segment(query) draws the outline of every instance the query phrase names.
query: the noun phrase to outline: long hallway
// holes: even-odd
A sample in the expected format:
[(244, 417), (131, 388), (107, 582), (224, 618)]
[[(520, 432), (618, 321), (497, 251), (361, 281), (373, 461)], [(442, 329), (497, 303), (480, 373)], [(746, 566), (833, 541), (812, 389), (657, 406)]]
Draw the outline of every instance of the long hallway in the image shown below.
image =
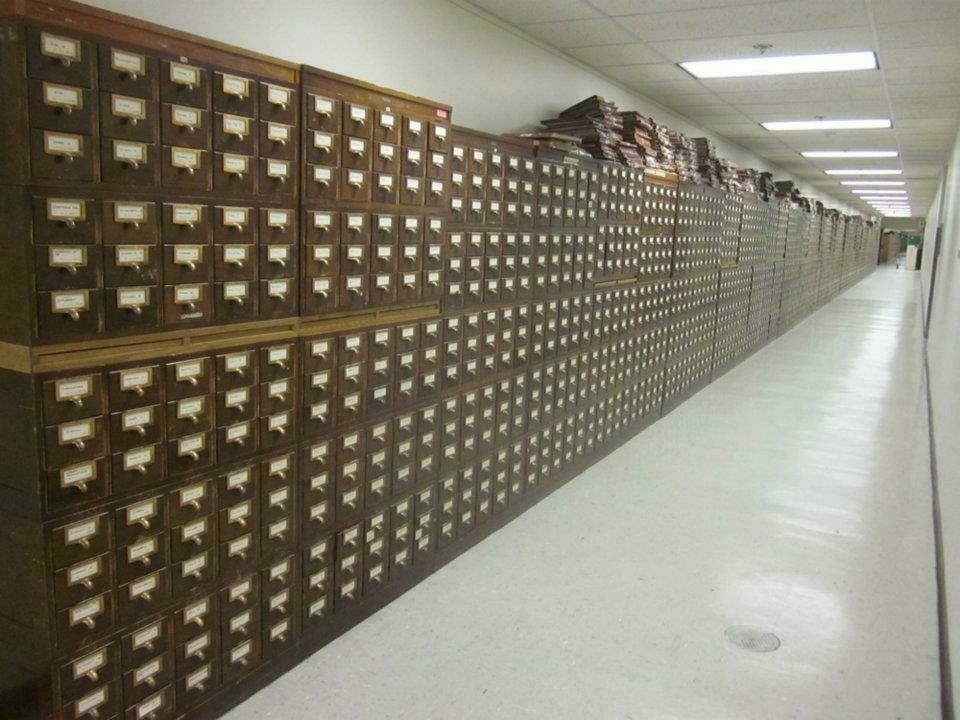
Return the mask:
[[(776, 720), (931, 720), (940, 716), (935, 575), (918, 273), (881, 269), (750, 358), (557, 492), (225, 716), (231, 720), (495, 719)], [(782, 644), (774, 652), (750, 652), (730, 642), (725, 631), (745, 627), (775, 634)]]

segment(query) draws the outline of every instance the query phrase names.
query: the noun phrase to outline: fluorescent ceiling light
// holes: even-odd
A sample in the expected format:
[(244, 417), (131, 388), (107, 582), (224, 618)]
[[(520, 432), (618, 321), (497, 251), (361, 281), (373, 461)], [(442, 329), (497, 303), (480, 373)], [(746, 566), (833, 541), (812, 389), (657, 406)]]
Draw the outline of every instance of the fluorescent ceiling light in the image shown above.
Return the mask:
[(904, 195), (908, 193), (905, 189), (888, 189), (866, 188), (856, 188), (851, 190), (852, 193), (860, 195)]
[(760, 123), (765, 129), (772, 131), (834, 130), (861, 129), (886, 129), (892, 127), (891, 119), (854, 119), (852, 120), (815, 120), (793, 121), (772, 121)]
[(841, 151), (806, 151), (801, 153), (802, 156), (810, 159), (825, 158), (895, 158), (899, 156), (898, 151), (892, 150), (845, 150)]
[(831, 169), (823, 171), (828, 175), (900, 175), (904, 172), (899, 169)]
[(744, 58), (704, 61), (686, 61), (678, 64), (695, 77), (702, 79), (814, 73), (866, 70), (878, 69), (877, 58), (872, 51), (780, 56), (762, 56)]
[(841, 185), (854, 187), (855, 186), (904, 186), (906, 181), (876, 180), (848, 180), (846, 181), (841, 181)]

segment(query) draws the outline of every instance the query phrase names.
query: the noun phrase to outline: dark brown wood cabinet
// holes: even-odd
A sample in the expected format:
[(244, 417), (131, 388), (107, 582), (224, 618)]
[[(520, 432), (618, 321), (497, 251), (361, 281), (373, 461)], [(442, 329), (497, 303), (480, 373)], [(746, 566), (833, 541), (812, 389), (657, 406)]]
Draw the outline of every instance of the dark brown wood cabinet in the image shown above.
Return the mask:
[(63, 0), (0, 0), (0, 117), (0, 241), (5, 266), (0, 291), (0, 612), (0, 719), (214, 718), (510, 520), (870, 269), (876, 257), (877, 228), (850, 218), (720, 189), (451, 125), (450, 106), (309, 67), (302, 67)]

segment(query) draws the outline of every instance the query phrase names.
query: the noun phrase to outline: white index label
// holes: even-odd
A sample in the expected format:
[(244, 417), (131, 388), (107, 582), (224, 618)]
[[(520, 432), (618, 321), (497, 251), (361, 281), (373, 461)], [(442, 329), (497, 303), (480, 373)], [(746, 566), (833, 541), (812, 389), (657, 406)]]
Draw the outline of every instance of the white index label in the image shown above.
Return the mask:
[(249, 85), (250, 81), (246, 78), (234, 75), (224, 74), (222, 78), (222, 89), (223, 93), (229, 95), (240, 98), (246, 98), (249, 94)]
[(200, 70), (195, 67), (179, 63), (171, 62), (169, 74), (170, 81), (175, 84), (187, 86), (194, 86), (199, 85), (200, 79)]

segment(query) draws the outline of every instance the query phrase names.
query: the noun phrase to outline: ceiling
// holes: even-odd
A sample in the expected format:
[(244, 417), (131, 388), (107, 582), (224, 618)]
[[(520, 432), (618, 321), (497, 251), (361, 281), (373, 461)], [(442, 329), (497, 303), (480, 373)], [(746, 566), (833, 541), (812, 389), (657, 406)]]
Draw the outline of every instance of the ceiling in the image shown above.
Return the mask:
[[(925, 215), (935, 197), (939, 179), (960, 128), (960, 0), (468, 0), (475, 5), (715, 133), (753, 152), (830, 196), (870, 215), (875, 212), (839, 183), (844, 179), (825, 175), (823, 170), (837, 168), (903, 168), (904, 178), (914, 215)], [(770, 55), (875, 50), (879, 59), (880, 70), (790, 76), (697, 80), (676, 65), (682, 61), (757, 56), (756, 44), (771, 44)], [(891, 117), (892, 130), (772, 133), (759, 125), (763, 121), (817, 118)], [(900, 159), (807, 160), (799, 155), (802, 150), (894, 149), (900, 151)]]

